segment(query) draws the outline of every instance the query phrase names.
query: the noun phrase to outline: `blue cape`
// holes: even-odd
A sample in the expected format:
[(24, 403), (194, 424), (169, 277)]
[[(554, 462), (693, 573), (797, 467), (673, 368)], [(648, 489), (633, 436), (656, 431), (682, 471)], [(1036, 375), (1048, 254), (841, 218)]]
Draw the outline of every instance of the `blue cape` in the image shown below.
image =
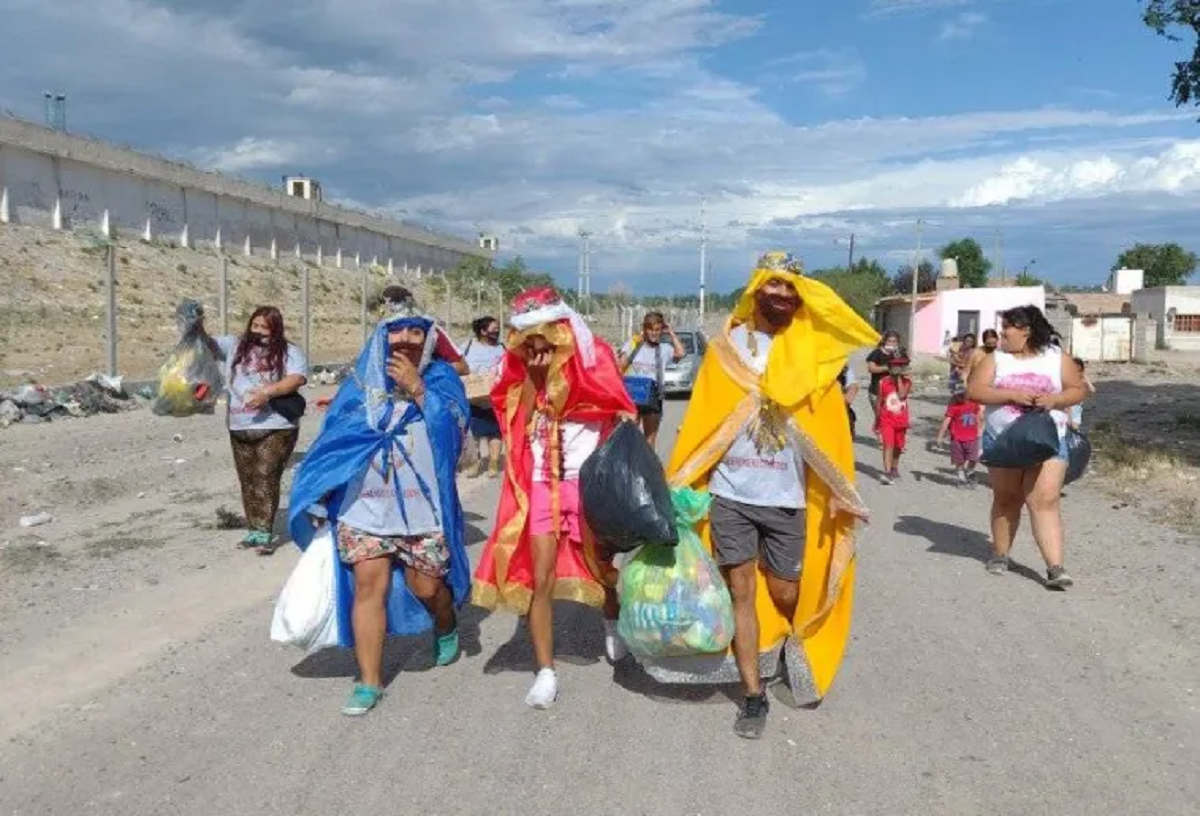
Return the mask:
[[(428, 487), (437, 491), (450, 558), (447, 580), (456, 606), (462, 607), (470, 595), (470, 567), (465, 545), (465, 523), (455, 479), (469, 415), (469, 405), (461, 379), (448, 363), (431, 358), (436, 334), (433, 322), (426, 318), (392, 317), (380, 323), (356, 362), (353, 374), (342, 383), (328, 410), (323, 426), (295, 476), (290, 496), (288, 518), (290, 534), (302, 551), (311, 543), (314, 532), (307, 510), (315, 506), (323, 506), (335, 537), (338, 512), (347, 487), (382, 450), (392, 451), (392, 443), (411, 421), (425, 420), (432, 449), (437, 484)], [(393, 385), (386, 373), (389, 332), (407, 325), (421, 326), (427, 333), (426, 354), (420, 366), (426, 391), (423, 410), (409, 410), (392, 430), (386, 430), (394, 415)], [(408, 589), (399, 563), (386, 602), (388, 634), (413, 635), (432, 629), (433, 621), (425, 607)], [(339, 616), (339, 646), (353, 647), (351, 618), (354, 593), (353, 569), (340, 561), (336, 585)]]

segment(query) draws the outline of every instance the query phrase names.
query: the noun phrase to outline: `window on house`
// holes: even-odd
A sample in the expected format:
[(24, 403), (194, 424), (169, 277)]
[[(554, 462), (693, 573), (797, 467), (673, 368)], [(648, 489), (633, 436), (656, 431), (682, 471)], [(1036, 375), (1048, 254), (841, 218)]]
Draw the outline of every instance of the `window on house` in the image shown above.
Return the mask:
[(1193, 333), (1200, 333), (1200, 314), (1195, 314), (1191, 315), (1176, 315), (1174, 322), (1174, 331), (1178, 332)]

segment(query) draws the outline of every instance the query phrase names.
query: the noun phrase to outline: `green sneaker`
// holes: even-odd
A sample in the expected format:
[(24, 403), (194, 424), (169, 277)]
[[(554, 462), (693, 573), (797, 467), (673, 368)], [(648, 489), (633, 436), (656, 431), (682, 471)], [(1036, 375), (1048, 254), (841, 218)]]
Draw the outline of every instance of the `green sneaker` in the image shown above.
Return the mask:
[(253, 534), (257, 535), (255, 546), (256, 551), (261, 555), (270, 555), (274, 553), (277, 548), (274, 535), (266, 531), (257, 531)]
[(454, 662), (458, 657), (460, 650), (459, 634), (457, 628), (444, 635), (435, 635), (434, 650), (434, 661), (436, 666), (445, 666)]
[(385, 693), (382, 688), (360, 683), (354, 686), (350, 695), (342, 709), (342, 714), (348, 716), (363, 716), (376, 707), (383, 698)]

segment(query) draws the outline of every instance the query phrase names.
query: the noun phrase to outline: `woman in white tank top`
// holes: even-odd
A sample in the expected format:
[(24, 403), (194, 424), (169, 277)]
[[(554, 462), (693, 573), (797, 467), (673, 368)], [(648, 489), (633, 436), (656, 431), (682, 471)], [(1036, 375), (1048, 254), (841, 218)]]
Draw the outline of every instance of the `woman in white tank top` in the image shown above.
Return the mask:
[(1087, 394), (1078, 369), (1070, 357), (1051, 344), (1052, 328), (1039, 308), (1025, 305), (1002, 313), (1001, 347), (993, 354), (981, 359), (971, 372), (968, 397), (985, 406), (984, 441), (985, 460), (988, 447), (1018, 418), (1029, 409), (1047, 410), (1055, 421), (1060, 437), (1059, 455), (1046, 462), (1024, 469), (990, 467), (993, 495), (991, 523), (993, 553), (986, 566), (990, 574), (1005, 574), (1010, 568), (1009, 554), (1020, 522), (1022, 507), (1028, 507), (1034, 536), (1047, 566), (1047, 587), (1062, 589), (1074, 583), (1063, 567), (1064, 536), (1060, 500), (1067, 467), (1067, 409), (1083, 401)]

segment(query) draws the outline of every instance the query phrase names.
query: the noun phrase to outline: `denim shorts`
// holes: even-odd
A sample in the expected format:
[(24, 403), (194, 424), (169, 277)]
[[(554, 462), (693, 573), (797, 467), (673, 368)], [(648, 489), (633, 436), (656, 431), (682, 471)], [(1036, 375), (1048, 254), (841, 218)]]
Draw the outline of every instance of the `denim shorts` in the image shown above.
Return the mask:
[[(983, 459), (987, 460), (996, 440), (996, 436), (985, 430), (982, 440)], [(1060, 436), (1058, 453), (1051, 459), (1065, 462), (1069, 461), (1069, 449), (1066, 436)]]

